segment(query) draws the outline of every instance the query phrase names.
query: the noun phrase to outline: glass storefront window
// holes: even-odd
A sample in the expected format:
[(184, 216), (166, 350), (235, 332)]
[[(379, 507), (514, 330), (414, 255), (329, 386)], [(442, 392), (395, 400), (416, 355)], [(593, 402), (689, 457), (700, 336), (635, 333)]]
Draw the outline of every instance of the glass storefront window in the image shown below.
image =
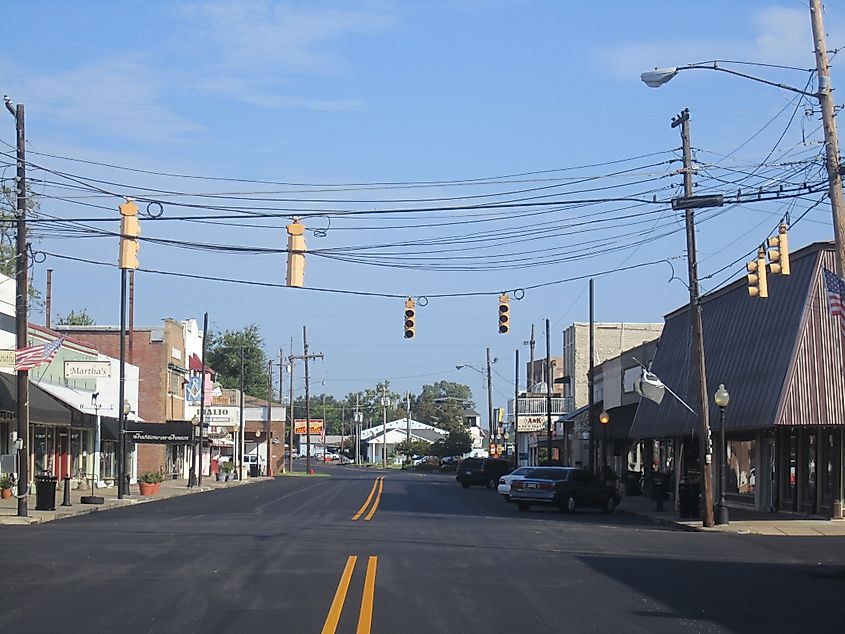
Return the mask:
[(733, 494), (739, 496), (740, 500), (749, 503), (753, 503), (754, 495), (758, 485), (757, 481), (759, 470), (757, 463), (756, 441), (751, 440), (747, 441), (728, 441), (728, 479), (726, 483), (726, 493)]
[(817, 456), (818, 440), (815, 432), (808, 432), (805, 446), (806, 450), (803, 463), (806, 470), (806, 477), (802, 477), (801, 504), (809, 509), (813, 507), (815, 503), (817, 482)]

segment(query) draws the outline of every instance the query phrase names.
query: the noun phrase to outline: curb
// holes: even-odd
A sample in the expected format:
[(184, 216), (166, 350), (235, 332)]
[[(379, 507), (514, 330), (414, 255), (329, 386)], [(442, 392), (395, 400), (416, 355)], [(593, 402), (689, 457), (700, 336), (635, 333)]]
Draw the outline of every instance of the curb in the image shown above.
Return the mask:
[[(187, 495), (204, 493), (268, 481), (270, 481), (266, 478), (257, 479), (237, 480), (227, 487), (196, 487), (182, 490), (176, 494), (165, 497), (147, 496), (135, 498), (125, 498), (121, 500), (112, 500), (106, 505), (83, 505), (79, 502), (75, 503), (81, 508), (54, 514), (50, 516), (36, 516), (31, 514), (27, 517), (11, 516), (0, 516), (0, 526), (28, 526), (47, 523), (85, 515), (98, 512), (104, 512), (135, 505), (169, 500)], [(30, 513), (53, 513), (50, 511), (30, 511)]]
[(646, 519), (654, 524), (666, 526), (679, 530), (689, 532), (710, 532), (701, 527), (694, 526), (687, 524), (668, 518), (658, 517), (646, 513), (629, 510), (617, 507), (616, 512), (624, 515)]

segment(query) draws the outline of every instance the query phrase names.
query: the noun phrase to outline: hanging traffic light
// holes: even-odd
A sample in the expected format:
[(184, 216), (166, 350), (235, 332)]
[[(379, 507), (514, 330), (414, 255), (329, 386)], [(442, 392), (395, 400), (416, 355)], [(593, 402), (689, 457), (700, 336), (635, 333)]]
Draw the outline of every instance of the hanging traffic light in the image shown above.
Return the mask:
[(299, 222), (298, 218), (294, 218), (292, 223), (286, 226), (288, 237), (288, 247), (287, 270), (286, 285), (293, 287), (303, 287), (304, 283), (304, 273), (306, 245), (304, 235), (305, 227)]
[(139, 245), (137, 239), (140, 233), (140, 227), (138, 217), (138, 208), (131, 199), (127, 198), (125, 203), (119, 206), (119, 210), (121, 217), (119, 260), (119, 268), (124, 269), (138, 269), (138, 259)]
[(404, 339), (411, 339), (415, 337), (415, 301), (410, 297), (405, 301), (404, 322)]
[(768, 249), (768, 256), (770, 263), (770, 272), (773, 274), (790, 275), (790, 266), (787, 233), (788, 226), (784, 223), (780, 223), (778, 231), (778, 235), (768, 239), (768, 246), (773, 248)]
[(758, 297), (764, 298), (768, 297), (765, 252), (762, 246), (758, 251), (757, 259), (747, 263), (746, 267), (748, 271), (747, 279), (749, 296)]
[(502, 293), (499, 298), (498, 315), (498, 319), (499, 323), (498, 330), (500, 334), (507, 334), (509, 331), (509, 297), (506, 293)]

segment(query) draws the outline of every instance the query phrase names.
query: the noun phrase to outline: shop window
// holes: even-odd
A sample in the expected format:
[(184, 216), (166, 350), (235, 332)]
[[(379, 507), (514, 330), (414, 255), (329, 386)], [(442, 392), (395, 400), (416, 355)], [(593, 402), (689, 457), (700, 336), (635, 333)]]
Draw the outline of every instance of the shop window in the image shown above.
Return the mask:
[(756, 441), (728, 441), (728, 476), (726, 484), (726, 493), (736, 496), (737, 501), (753, 503), (754, 495), (758, 485), (759, 470), (757, 461)]

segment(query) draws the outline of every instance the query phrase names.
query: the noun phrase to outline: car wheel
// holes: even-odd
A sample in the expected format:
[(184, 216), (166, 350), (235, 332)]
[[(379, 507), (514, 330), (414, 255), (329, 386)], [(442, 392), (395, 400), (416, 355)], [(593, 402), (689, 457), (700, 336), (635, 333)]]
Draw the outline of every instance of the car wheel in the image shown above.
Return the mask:
[(573, 496), (569, 495), (561, 502), (559, 507), (561, 511), (565, 513), (569, 513), (574, 512), (575, 508), (575, 501)]
[(617, 500), (611, 496), (605, 502), (602, 507), (602, 511), (609, 514), (613, 512), (617, 505)]
[(530, 504), (526, 502), (521, 501), (517, 501), (516, 504), (519, 511), (523, 511), (524, 512), (529, 510), (530, 506)]
[(462, 487), (466, 489), (470, 488), (470, 483), (466, 482), (462, 482)]
[(486, 487), (487, 489), (491, 489), (496, 488), (498, 480), (498, 478), (491, 478), (486, 482)]

